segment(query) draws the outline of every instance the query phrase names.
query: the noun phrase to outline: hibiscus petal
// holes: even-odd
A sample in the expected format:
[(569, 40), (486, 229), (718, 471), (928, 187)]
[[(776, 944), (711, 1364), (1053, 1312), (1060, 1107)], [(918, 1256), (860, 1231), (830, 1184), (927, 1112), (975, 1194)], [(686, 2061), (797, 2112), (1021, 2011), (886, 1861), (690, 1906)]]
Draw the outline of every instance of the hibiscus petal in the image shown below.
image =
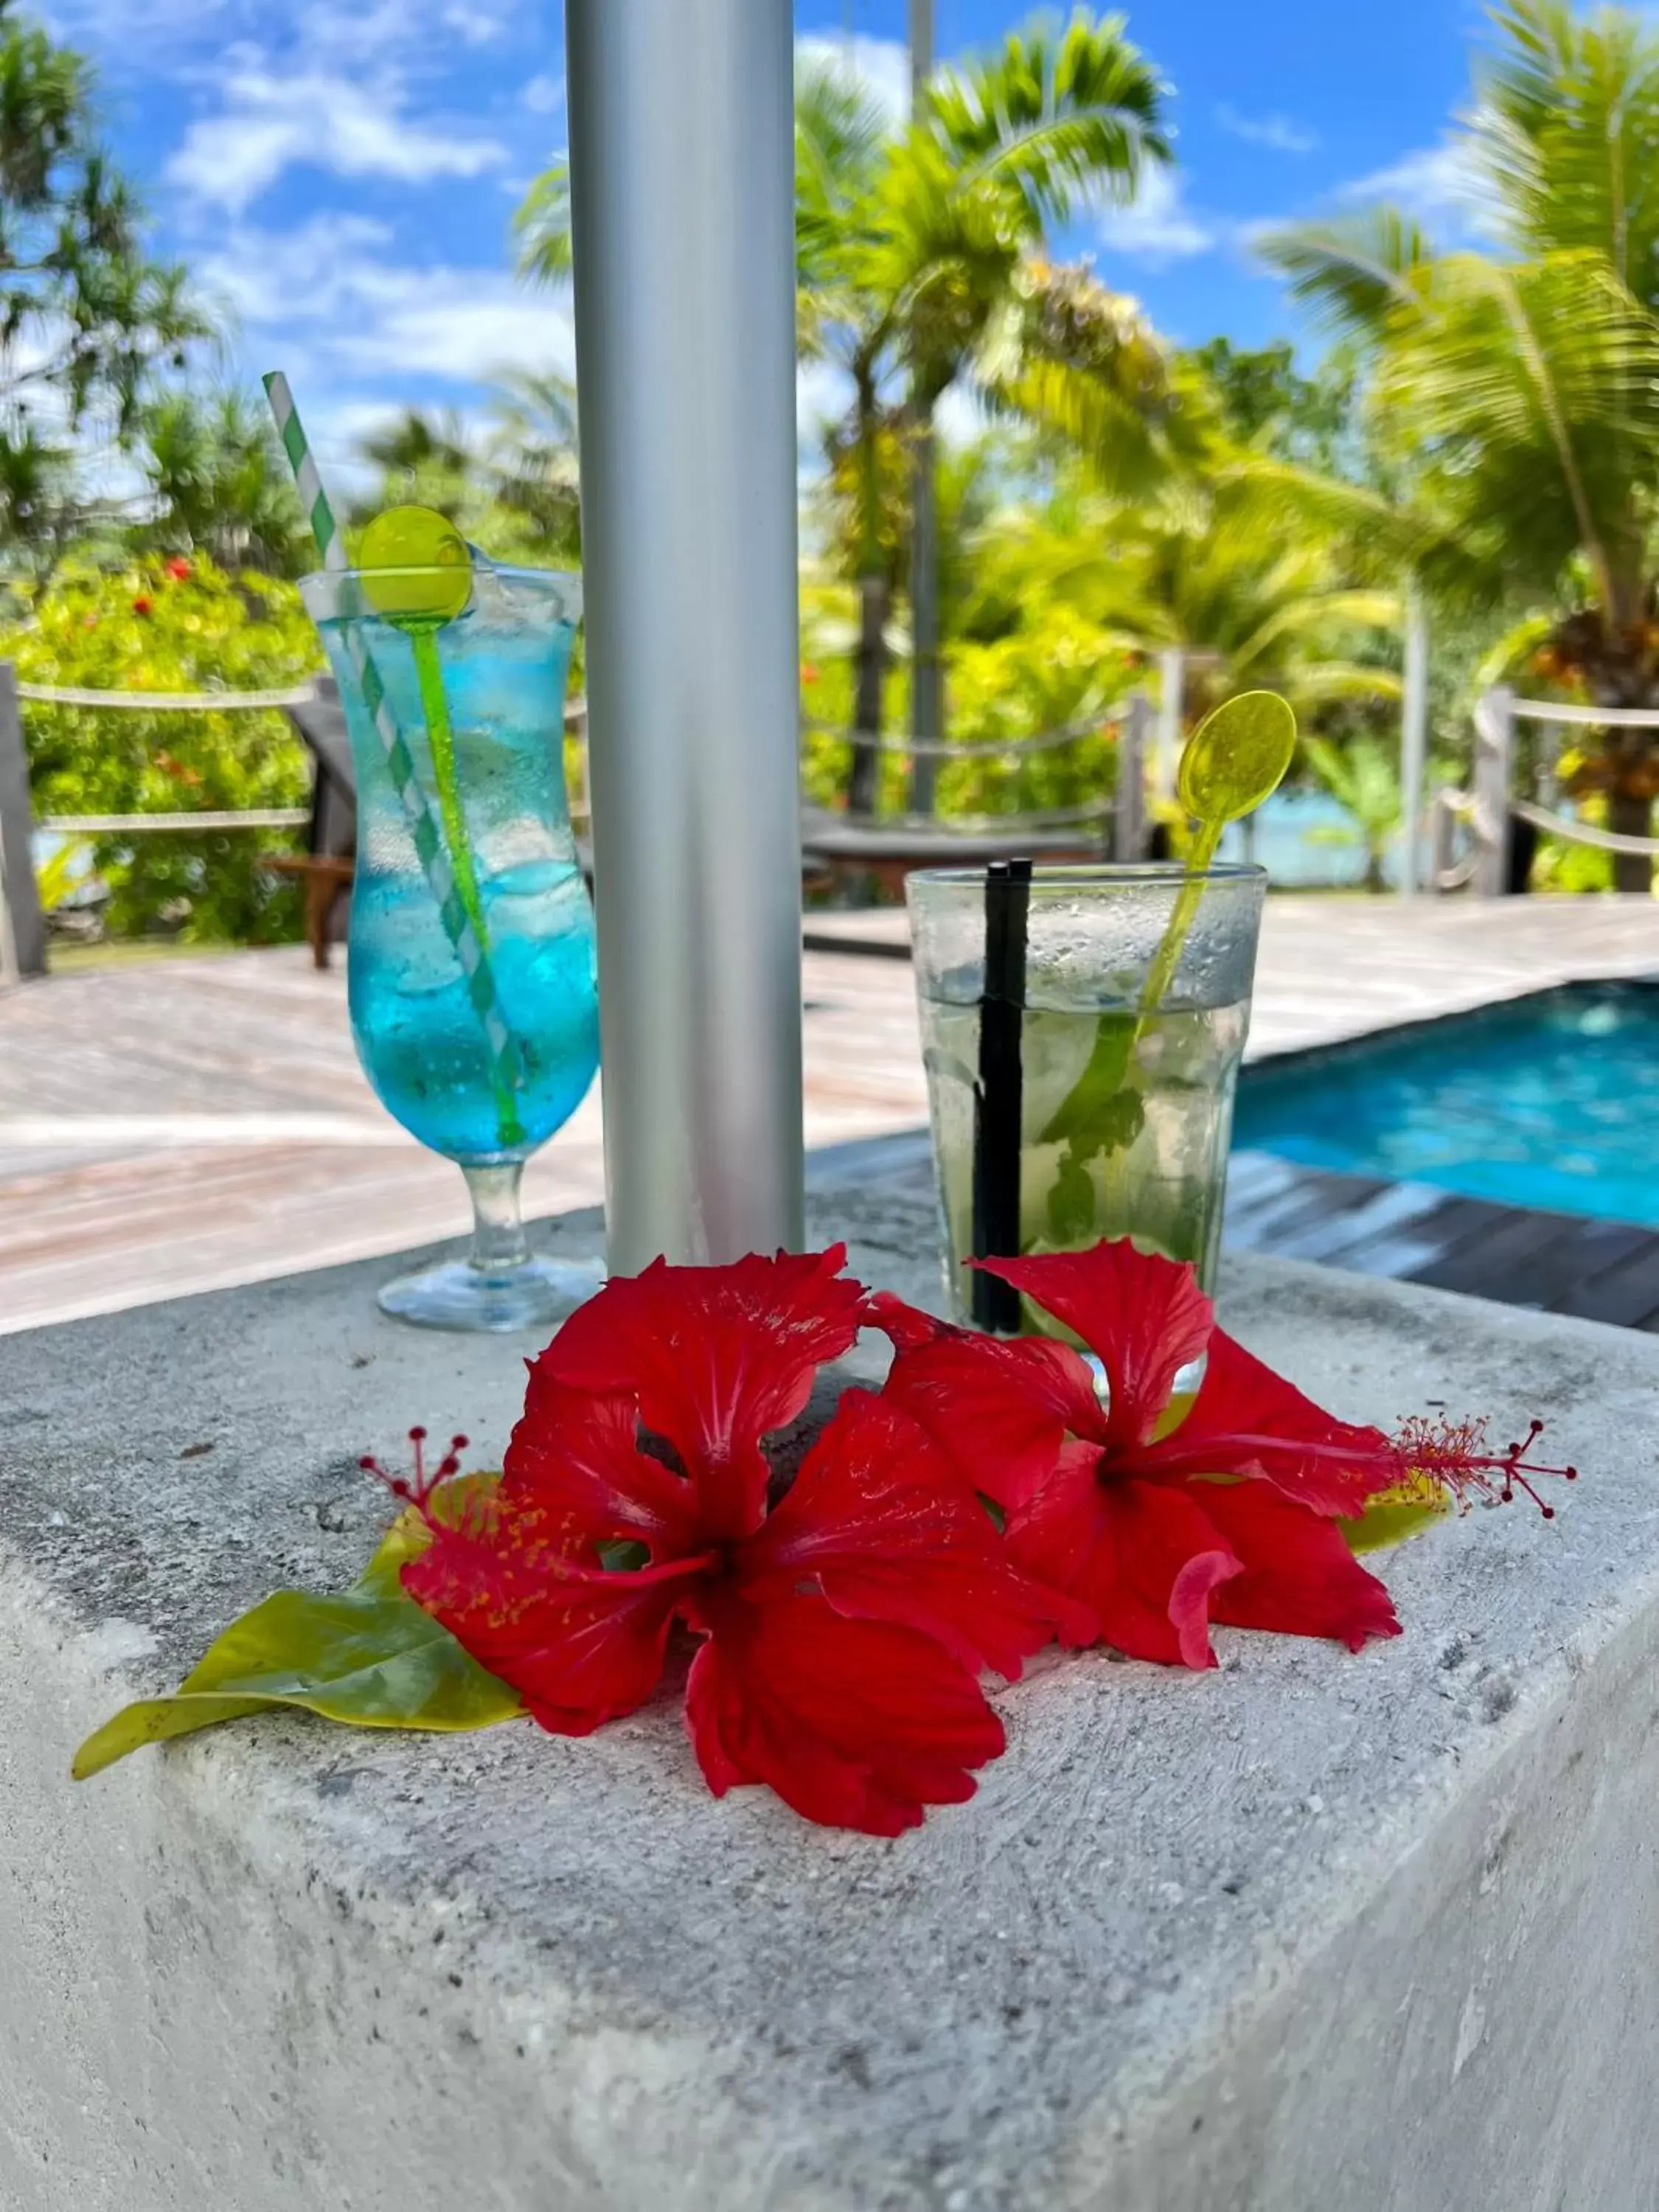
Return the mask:
[(596, 1395), (561, 1386), (543, 1374), (532, 1385), (504, 1459), (504, 1481), (507, 1493), (538, 1507), (566, 1530), (562, 1548), (572, 1559), (597, 1566), (599, 1546), (618, 1540), (644, 1541), (657, 1563), (696, 1549), (696, 1493), (690, 1481), (637, 1449), (638, 1416), (631, 1396)]
[(727, 1539), (739, 1538), (759, 1525), (769, 1474), (759, 1440), (793, 1420), (807, 1403), (817, 1367), (847, 1352), (860, 1333), (865, 1295), (862, 1286), (843, 1277), (844, 1245), (821, 1254), (755, 1255), (721, 1267), (673, 1267), (658, 1261), (635, 1278), (615, 1279), (565, 1322), (547, 1351), (532, 1365), (528, 1407), (548, 1382), (592, 1391), (634, 1395), (645, 1426), (672, 1442), (698, 1489), (702, 1526)]
[(1071, 1348), (1044, 1338), (998, 1339), (955, 1328), (944, 1328), (931, 1340), (898, 1352), (882, 1395), (919, 1422), (970, 1484), (1009, 1510), (1024, 1503), (1050, 1475), (1067, 1431), (1103, 1439), (1105, 1418), (1087, 1364)]
[(1055, 1477), (1008, 1526), (1008, 1541), (1016, 1559), (1039, 1579), (1066, 1591), (1092, 1608), (1102, 1639), (1129, 1656), (1201, 1668), (1215, 1665), (1207, 1634), (1208, 1602), (1215, 1588), (1242, 1569), (1226, 1538), (1187, 1489), (1124, 1479), (1097, 1480), (1101, 1454), (1092, 1447), (1068, 1447)]
[(712, 1631), (693, 1662), (687, 1688), (687, 1723), (704, 1777), (717, 1796), (739, 1783), (766, 1783), (800, 1815), (815, 1822), (891, 1837), (921, 1823), (927, 1804), (963, 1802), (975, 1792), (971, 1771), (1001, 1753), (1004, 1729), (972, 1676), (929, 1638), (886, 1622), (844, 1620), (817, 1593), (790, 1592), (755, 1605), (724, 1594), (698, 1623)]
[(1218, 1623), (1339, 1640), (1357, 1651), (1370, 1638), (1389, 1638), (1401, 1632), (1387, 1587), (1358, 1564), (1337, 1526), (1285, 1497), (1264, 1481), (1249, 1480), (1233, 1484), (1200, 1484), (1205, 1514), (1223, 1533), (1243, 1565), (1243, 1571), (1215, 1593), (1211, 1614)]
[(507, 1498), (504, 1486), (487, 1539), (434, 1527), (431, 1548), (403, 1568), (404, 1587), (483, 1667), (518, 1690), (532, 1717), (549, 1732), (580, 1735), (642, 1705), (659, 1681), (666, 1637), (676, 1608), (712, 1561), (696, 1558), (629, 1574), (596, 1571), (571, 1559), (564, 1547), (568, 1533), (559, 1515)]
[(1212, 1335), (1204, 1380), (1189, 1413), (1167, 1438), (1133, 1453), (1134, 1472), (1163, 1477), (1183, 1473), (1264, 1477), (1300, 1504), (1324, 1515), (1352, 1516), (1362, 1510), (1365, 1498), (1398, 1480), (1399, 1462), (1380, 1430), (1343, 1423), (1324, 1411), (1220, 1329)]
[(1136, 1249), (1127, 1239), (1103, 1242), (1088, 1251), (978, 1263), (1023, 1291), (1082, 1339), (1105, 1366), (1110, 1390), (1107, 1439), (1117, 1449), (1138, 1443), (1152, 1434), (1172, 1395), (1176, 1376), (1200, 1356), (1210, 1339), (1214, 1312), (1189, 1267)]
[(872, 1293), (866, 1305), (866, 1322), (886, 1334), (897, 1351), (910, 1350), (929, 1343), (951, 1332), (951, 1325), (886, 1291)]
[(741, 1548), (739, 1584), (755, 1601), (770, 1601), (774, 1588), (813, 1578), (833, 1608), (844, 1616), (891, 1621), (933, 1638), (970, 1670), (990, 1666), (1011, 1680), (1020, 1674), (1024, 1658), (1050, 1641), (1058, 1625), (1088, 1640), (1087, 1613), (1060, 1595), (1041, 1589), (1013, 1565), (983, 1504), (920, 1425), (889, 1400), (854, 1389), (846, 1393), (787, 1495), (758, 1534)]

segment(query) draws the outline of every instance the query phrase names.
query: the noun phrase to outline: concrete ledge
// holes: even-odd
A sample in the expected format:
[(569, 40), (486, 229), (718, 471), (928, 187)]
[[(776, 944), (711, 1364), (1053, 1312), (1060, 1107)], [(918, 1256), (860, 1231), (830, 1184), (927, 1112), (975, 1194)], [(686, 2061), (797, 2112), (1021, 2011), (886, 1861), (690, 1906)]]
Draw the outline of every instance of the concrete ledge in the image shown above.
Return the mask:
[[(1235, 1267), (1224, 1300), (1230, 1325), (1344, 1414), (1389, 1419), (1439, 1399), (1518, 1427), (1535, 1411), (1587, 1475), (1552, 1525), (1525, 1511), (1479, 1513), (1388, 1560), (1407, 1635), (1355, 1659), (1326, 1646), (1221, 1631), (1222, 1671), (1198, 1679), (1092, 1656), (1060, 1662), (1002, 1697), (1012, 1746), (975, 1801), (892, 1845), (811, 1831), (758, 1792), (708, 1799), (668, 1706), (577, 1744), (513, 1728), (447, 1742), (261, 1721), (134, 1761), (78, 1792), (64, 1778), (72, 1745), (124, 1696), (170, 1685), (218, 1626), (278, 1580), (335, 1584), (358, 1565), (382, 1505), (354, 1463), (419, 1419), (500, 1445), (518, 1404), (520, 1346), (422, 1336), (374, 1315), (383, 1261), (5, 1340), (0, 1380), (0, 2206), (15, 2212), (1648, 2212), (1659, 2166), (1654, 1960), (1659, 1954), (1659, 1342), (1622, 1333), (1259, 1261)], [(833, 1200), (865, 1274), (917, 1296), (934, 1288), (927, 1211), (852, 1188)]]

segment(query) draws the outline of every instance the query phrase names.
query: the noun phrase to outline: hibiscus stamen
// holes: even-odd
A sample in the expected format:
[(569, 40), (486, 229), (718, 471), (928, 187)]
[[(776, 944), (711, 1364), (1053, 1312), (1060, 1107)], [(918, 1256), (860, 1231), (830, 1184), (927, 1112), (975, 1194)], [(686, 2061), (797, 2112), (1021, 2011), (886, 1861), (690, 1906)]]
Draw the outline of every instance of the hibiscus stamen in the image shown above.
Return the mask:
[(1492, 1451), (1487, 1442), (1487, 1422), (1478, 1419), (1454, 1421), (1443, 1416), (1435, 1422), (1419, 1417), (1407, 1422), (1391, 1444), (1406, 1475), (1443, 1485), (1466, 1510), (1474, 1498), (1490, 1504), (1511, 1504), (1518, 1490), (1532, 1499), (1544, 1519), (1553, 1519), (1556, 1510), (1534, 1487), (1534, 1477), (1577, 1480), (1575, 1466), (1551, 1467), (1530, 1462), (1526, 1456), (1544, 1429), (1544, 1423), (1534, 1417), (1523, 1440), (1510, 1443), (1501, 1455)]
[(423, 1425), (415, 1425), (406, 1432), (414, 1460), (413, 1477), (392, 1474), (373, 1454), (365, 1455), (358, 1461), (361, 1468), (379, 1479), (393, 1496), (424, 1515), (434, 1493), (441, 1484), (460, 1472), (460, 1453), (467, 1448), (470, 1439), (464, 1432), (453, 1436), (443, 1457), (428, 1474), (425, 1462), (425, 1446), (429, 1432)]

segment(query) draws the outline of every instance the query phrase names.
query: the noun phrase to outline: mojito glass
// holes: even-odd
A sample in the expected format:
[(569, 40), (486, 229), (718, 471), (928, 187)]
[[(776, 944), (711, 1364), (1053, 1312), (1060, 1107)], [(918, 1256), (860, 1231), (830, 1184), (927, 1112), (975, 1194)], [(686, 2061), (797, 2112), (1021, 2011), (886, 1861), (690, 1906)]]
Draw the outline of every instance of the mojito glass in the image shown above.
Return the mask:
[[(1193, 877), (1176, 866), (1048, 867), (1033, 871), (1024, 921), (1023, 984), (1018, 1022), (1018, 1245), (1023, 1255), (1080, 1249), (1121, 1237), (1194, 1266), (1206, 1289), (1212, 1287), (1218, 1253), (1234, 1093), (1247, 1030), (1266, 872), (1255, 868), (1218, 865)], [(965, 1323), (973, 1310), (967, 1262), (975, 1255), (975, 1158), (985, 1103), (981, 1041), (987, 989), (987, 878), (980, 869), (913, 873), (908, 889), (951, 1314)], [(1026, 1329), (1062, 1334), (1027, 1301), (1019, 1309)]]
[(567, 1121), (590, 1086), (599, 1061), (594, 922), (568, 811), (562, 765), (564, 684), (581, 599), (578, 576), (478, 564), (460, 587), (466, 604), (439, 622), (398, 616), (397, 604), (441, 600), (454, 574), (391, 569), (331, 572), (305, 579), (301, 589), (331, 659), (349, 731), (356, 784), (357, 842), (349, 945), (349, 1011), (359, 1059), (382, 1104), (416, 1139), (461, 1166), (474, 1199), (475, 1237), (471, 1256), (390, 1284), (380, 1296), (385, 1310), (434, 1327), (494, 1329), (550, 1326), (597, 1285), (598, 1273), (531, 1255), (519, 1218), (518, 1188), (524, 1162)]

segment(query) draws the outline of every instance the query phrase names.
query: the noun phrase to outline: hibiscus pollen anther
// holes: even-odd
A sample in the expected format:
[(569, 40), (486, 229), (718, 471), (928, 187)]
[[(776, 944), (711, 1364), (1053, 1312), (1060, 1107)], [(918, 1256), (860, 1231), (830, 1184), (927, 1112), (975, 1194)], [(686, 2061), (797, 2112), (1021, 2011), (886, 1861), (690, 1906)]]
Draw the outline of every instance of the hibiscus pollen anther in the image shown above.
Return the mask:
[(1405, 1474), (1442, 1484), (1465, 1510), (1476, 1498), (1489, 1504), (1510, 1504), (1519, 1491), (1531, 1499), (1545, 1520), (1555, 1518), (1556, 1510), (1535, 1488), (1535, 1478), (1576, 1481), (1578, 1471), (1575, 1466), (1550, 1467), (1530, 1462), (1527, 1455), (1546, 1426), (1540, 1419), (1533, 1419), (1524, 1438), (1510, 1443), (1501, 1454), (1493, 1452), (1487, 1443), (1487, 1423), (1480, 1418), (1456, 1421), (1443, 1417), (1435, 1422), (1419, 1418), (1406, 1422), (1393, 1443)]
[(428, 1472), (424, 1455), (429, 1431), (423, 1425), (415, 1425), (407, 1432), (414, 1462), (412, 1475), (393, 1474), (372, 1453), (360, 1457), (360, 1468), (374, 1475), (397, 1498), (423, 1513), (438, 1486), (460, 1472), (460, 1452), (466, 1449), (471, 1439), (463, 1432), (453, 1435), (442, 1458)]

